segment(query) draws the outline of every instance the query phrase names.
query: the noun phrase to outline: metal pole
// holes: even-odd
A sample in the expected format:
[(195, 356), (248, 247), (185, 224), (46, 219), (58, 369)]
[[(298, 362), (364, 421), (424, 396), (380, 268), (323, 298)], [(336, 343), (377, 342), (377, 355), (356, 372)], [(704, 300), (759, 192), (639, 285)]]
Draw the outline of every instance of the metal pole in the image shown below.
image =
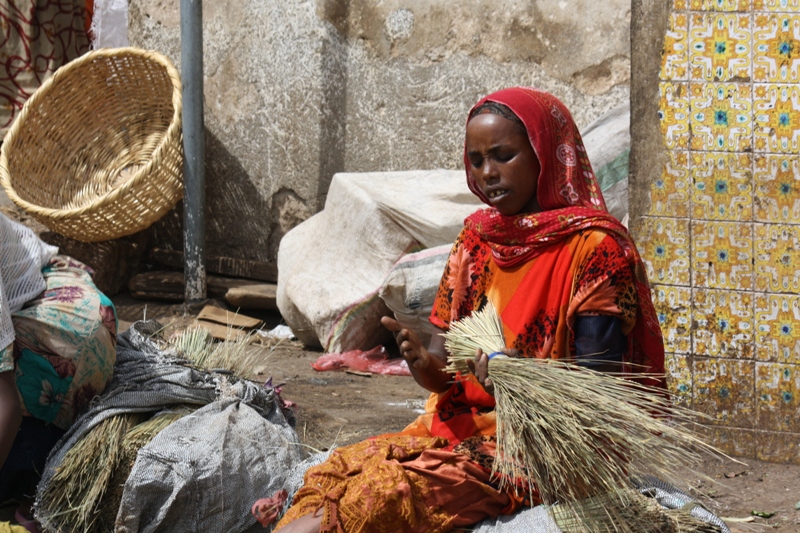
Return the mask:
[(183, 91), (183, 142), (185, 158), (184, 165), (184, 257), (185, 295), (186, 303), (193, 303), (206, 299), (205, 242), (205, 219), (204, 215), (205, 197), (205, 158), (203, 102), (203, 49), (202, 0), (180, 0), (181, 53), (181, 64)]

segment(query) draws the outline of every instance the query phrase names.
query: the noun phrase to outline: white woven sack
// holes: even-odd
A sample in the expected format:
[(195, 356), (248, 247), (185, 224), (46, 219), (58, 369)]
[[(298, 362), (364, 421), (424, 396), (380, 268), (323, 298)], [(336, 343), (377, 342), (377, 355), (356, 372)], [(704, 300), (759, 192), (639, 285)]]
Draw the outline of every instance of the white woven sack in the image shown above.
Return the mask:
[(297, 337), (307, 345), (323, 346), (329, 352), (371, 348), (390, 339), (379, 323), (380, 317), (390, 312), (377, 294), (392, 267), (404, 253), (452, 243), (463, 226), (463, 220), (482, 204), (467, 188), (463, 171), (429, 170), (417, 171), (336, 174), (331, 183), (324, 210), (304, 222), (285, 235), (279, 247), (277, 304), (285, 320)]
[(586, 150), (604, 196), (609, 212), (619, 220), (624, 222), (628, 213), (628, 181), (629, 157), (631, 141), (630, 136), (630, 107), (628, 102), (611, 110), (596, 120), (581, 132)]
[(452, 244), (447, 244), (406, 255), (395, 264), (380, 290), (379, 295), (393, 313), (400, 324), (414, 331), (420, 338), (427, 347), (432, 335), (438, 330), (428, 320), (432, 310), (432, 305), (438, 289), (443, 272), (448, 260)]

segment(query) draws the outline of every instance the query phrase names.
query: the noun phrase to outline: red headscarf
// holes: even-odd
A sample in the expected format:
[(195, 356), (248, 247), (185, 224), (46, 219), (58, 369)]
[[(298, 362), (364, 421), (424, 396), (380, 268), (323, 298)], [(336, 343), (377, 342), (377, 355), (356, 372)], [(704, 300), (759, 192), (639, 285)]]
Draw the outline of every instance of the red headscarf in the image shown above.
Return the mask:
[[(630, 361), (644, 367), (647, 372), (664, 373), (664, 351), (662, 335), (650, 294), (650, 289), (640, 256), (626, 228), (607, 211), (601, 191), (589, 161), (578, 129), (567, 108), (553, 95), (534, 88), (515, 87), (490, 94), (475, 105), (469, 114), (487, 101), (505, 105), (522, 121), (541, 168), (537, 184), (537, 199), (542, 212), (505, 216), (492, 207), (478, 211), (465, 220), (466, 228), (475, 232), (489, 245), (496, 263), (502, 267), (510, 267), (533, 259), (548, 247), (582, 230), (592, 228), (605, 231), (614, 238), (623, 250), (635, 275), (638, 300), (637, 320), (631, 335), (634, 342)], [(465, 146), (464, 158), (469, 188), (483, 201), (489, 203), (471, 175)]]

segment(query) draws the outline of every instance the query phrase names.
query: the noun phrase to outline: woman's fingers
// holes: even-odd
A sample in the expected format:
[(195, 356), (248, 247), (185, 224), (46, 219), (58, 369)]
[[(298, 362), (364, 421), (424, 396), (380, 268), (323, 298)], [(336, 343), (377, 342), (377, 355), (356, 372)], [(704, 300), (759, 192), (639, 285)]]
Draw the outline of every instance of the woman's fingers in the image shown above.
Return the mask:
[(476, 378), (488, 393), (493, 395), (493, 384), (488, 374), (488, 369), (489, 357), (479, 349), (476, 354), (474, 362), (470, 365)]
[(393, 332), (399, 332), (402, 328), (402, 327), (397, 320), (389, 316), (385, 316), (380, 319), (382, 325), (389, 330)]
[(402, 344), (411, 340), (410, 331), (402, 327), (402, 325), (395, 319), (387, 316), (381, 317), (381, 324), (387, 329), (393, 333), (396, 342), (402, 353), (405, 357), (404, 350), (409, 348), (403, 348)]
[(488, 356), (479, 349), (476, 354), (475, 363), (475, 373), (481, 383), (485, 380), (488, 375)]

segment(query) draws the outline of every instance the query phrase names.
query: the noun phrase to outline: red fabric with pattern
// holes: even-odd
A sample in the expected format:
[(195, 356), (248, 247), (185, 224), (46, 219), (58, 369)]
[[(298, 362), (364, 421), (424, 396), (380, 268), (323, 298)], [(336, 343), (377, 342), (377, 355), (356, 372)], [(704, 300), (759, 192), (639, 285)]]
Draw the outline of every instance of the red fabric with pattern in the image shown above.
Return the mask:
[(89, 51), (87, 6), (90, 2), (83, 0), (2, 0), (0, 4), (0, 82), (0, 136), (4, 136), (27, 100), (57, 69)]

